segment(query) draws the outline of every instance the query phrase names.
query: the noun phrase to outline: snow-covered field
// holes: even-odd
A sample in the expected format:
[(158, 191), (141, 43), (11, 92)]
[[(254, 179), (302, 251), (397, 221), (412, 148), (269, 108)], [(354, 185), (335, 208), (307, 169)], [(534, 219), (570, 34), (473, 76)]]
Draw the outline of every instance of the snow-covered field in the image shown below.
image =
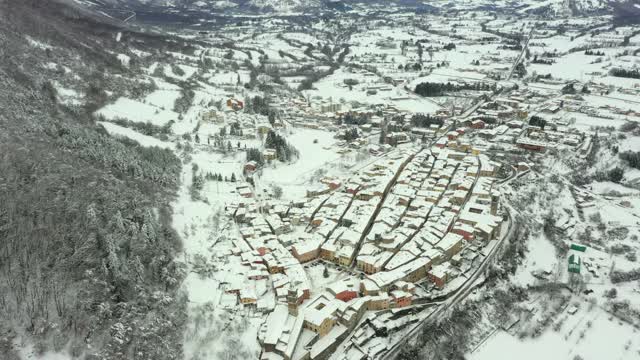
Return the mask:
[(147, 104), (127, 98), (120, 98), (114, 103), (106, 106), (95, 113), (104, 117), (108, 120), (119, 118), (126, 119), (135, 122), (140, 122), (144, 123), (148, 122), (155, 125), (162, 126), (166, 124), (170, 121), (177, 121), (179, 115), (170, 109), (162, 109), (155, 105)]
[(261, 179), (263, 181), (285, 184), (303, 184), (308, 178), (312, 176), (314, 171), (330, 165), (341, 158), (332, 148), (336, 141), (333, 133), (321, 130), (294, 128), (292, 134), (288, 134), (287, 138), (290, 142), (300, 153), (300, 157), (295, 163), (289, 164), (276, 164), (272, 167), (267, 166), (263, 171)]
[(559, 316), (566, 319), (560, 331), (556, 332), (549, 329), (538, 338), (521, 340), (515, 336), (499, 330), (469, 356), (469, 360), (485, 360), (508, 359), (515, 357), (524, 360), (555, 359), (577, 359), (576, 355), (585, 360), (613, 359), (624, 360), (638, 359), (640, 349), (640, 339), (637, 329), (626, 323), (612, 317), (598, 307), (590, 309), (588, 302), (579, 302), (580, 309), (573, 316), (564, 311)]

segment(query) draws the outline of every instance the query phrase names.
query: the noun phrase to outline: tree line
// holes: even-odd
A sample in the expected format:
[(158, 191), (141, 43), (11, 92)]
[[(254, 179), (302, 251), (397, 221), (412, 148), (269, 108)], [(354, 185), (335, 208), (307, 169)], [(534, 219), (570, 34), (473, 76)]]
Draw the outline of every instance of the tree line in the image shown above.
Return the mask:
[(414, 92), (419, 95), (426, 97), (442, 96), (446, 93), (456, 92), (463, 90), (488, 91), (495, 91), (497, 87), (496, 83), (492, 84), (482, 82), (466, 83), (458, 83), (458, 84), (449, 82), (445, 83), (431, 82), (424, 82), (416, 85)]
[(640, 169), (640, 152), (626, 151), (625, 152), (619, 153), (619, 157), (623, 160), (627, 162), (629, 166), (636, 169)]
[(640, 79), (640, 70), (636, 69), (629, 70), (625, 69), (617, 68), (615, 68), (610, 70), (610, 75), (617, 77), (629, 78)]
[(600, 56), (604, 56), (605, 54), (604, 52), (600, 51), (594, 51), (590, 49), (586, 49), (584, 53), (585, 55)]
[(538, 58), (538, 57), (539, 56), (535, 55), (531, 62), (536, 64), (540, 64), (551, 65), (556, 62), (555, 61), (551, 59)]

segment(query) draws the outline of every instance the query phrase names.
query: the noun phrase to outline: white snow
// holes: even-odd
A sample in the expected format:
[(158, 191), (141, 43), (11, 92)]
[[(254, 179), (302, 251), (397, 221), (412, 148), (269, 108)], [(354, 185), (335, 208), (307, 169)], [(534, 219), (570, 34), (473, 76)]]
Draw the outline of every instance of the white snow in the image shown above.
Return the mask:
[(125, 66), (128, 67), (130, 62), (130, 56), (129, 56), (125, 54), (118, 54), (117, 57), (120, 62)]
[(478, 349), (467, 358), (471, 360), (491, 360), (516, 358), (522, 360), (557, 359), (573, 359), (577, 354), (585, 360), (599, 360), (606, 359), (629, 360), (636, 359), (640, 350), (640, 340), (632, 326), (615, 319), (599, 308), (588, 310), (588, 304), (583, 302), (579, 311), (573, 315), (563, 314), (559, 316), (567, 318), (560, 332), (556, 333), (549, 329), (538, 338), (520, 340), (516, 337), (500, 330)]
[(152, 124), (162, 126), (172, 120), (177, 121), (179, 115), (171, 110), (163, 110), (156, 106), (149, 104), (145, 104), (138, 101), (123, 97), (121, 97), (114, 103), (106, 106), (96, 112), (97, 115), (101, 115), (108, 119), (122, 118), (137, 122), (151, 122)]

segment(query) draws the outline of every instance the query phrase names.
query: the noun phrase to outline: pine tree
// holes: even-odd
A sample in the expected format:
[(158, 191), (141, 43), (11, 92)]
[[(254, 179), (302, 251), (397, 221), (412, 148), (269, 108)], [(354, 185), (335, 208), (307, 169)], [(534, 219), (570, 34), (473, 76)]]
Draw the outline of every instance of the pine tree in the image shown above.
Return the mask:
[(379, 138), (379, 142), (380, 144), (384, 144), (386, 139), (387, 131), (386, 132), (386, 127), (383, 127), (381, 130)]
[(118, 230), (123, 231), (125, 230), (124, 222), (121, 212), (118, 210), (114, 216), (113, 222), (115, 226)]

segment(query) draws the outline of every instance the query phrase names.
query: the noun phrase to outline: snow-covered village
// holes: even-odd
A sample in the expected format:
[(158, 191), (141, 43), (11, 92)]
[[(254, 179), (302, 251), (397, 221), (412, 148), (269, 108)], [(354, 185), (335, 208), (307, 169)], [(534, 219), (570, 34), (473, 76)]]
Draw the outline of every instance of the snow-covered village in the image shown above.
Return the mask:
[[(9, 56), (0, 73), (9, 85), (2, 93), (1, 154), (1, 176), (0, 236), (9, 240), (0, 247), (0, 319), (0, 351), (10, 359), (364, 360), (369, 359), (638, 359), (640, 355), (640, 93), (640, 3), (634, 1), (549, 0), (436, 2), (422, 1), (124, 1), (56, 0), (50, 7), (0, 0), (0, 45)], [(51, 235), (51, 245), (19, 245), (40, 238), (39, 230)], [(45, 214), (28, 210), (36, 204), (53, 204)], [(37, 178), (58, 180), (25, 187)], [(51, 136), (50, 149), (38, 144)], [(59, 176), (41, 169), (58, 168)]]

